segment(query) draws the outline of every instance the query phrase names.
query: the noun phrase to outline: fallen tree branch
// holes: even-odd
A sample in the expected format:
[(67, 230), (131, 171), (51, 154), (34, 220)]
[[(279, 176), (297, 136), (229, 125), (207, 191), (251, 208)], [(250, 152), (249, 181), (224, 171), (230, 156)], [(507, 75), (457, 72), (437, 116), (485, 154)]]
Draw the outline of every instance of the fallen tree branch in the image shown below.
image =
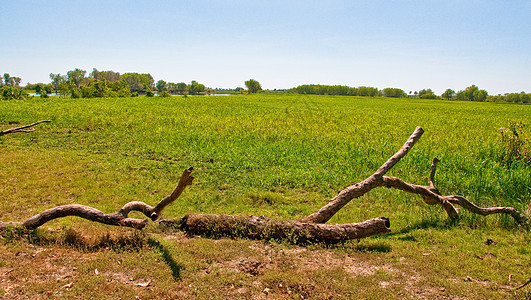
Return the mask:
[(432, 188), (420, 185), (410, 184), (396, 177), (390, 177), (384, 176), (382, 186), (399, 189), (411, 193), (421, 195), (425, 203), (432, 205), (435, 204), (441, 204), (445, 209), (450, 217), (450, 218), (454, 219), (458, 218), (458, 211), (452, 204), (459, 205), (473, 213), (485, 216), (493, 214), (507, 214), (514, 218), (517, 223), (522, 223), (526, 221), (527, 217), (512, 207), (493, 207), (483, 208), (479, 207), (464, 197), (462, 196), (454, 195), (442, 196), (437, 193), (433, 192)]
[[(132, 211), (138, 211), (142, 213), (153, 220), (157, 219), (161, 211), (168, 205), (175, 201), (182, 193), (187, 186), (192, 184), (194, 178), (192, 174), (192, 168), (184, 171), (176, 188), (170, 195), (165, 197), (154, 207), (139, 201), (133, 201), (125, 204), (118, 212), (110, 214), (104, 213), (94, 208), (88, 206), (76, 204), (63, 205), (46, 210), (20, 223), (13, 223), (9, 225), (29, 229), (35, 229), (52, 220), (63, 217), (70, 216), (77, 216), (92, 221), (110, 225), (132, 227), (130, 228), (141, 229), (147, 225), (148, 219), (140, 219), (128, 218), (128, 214)], [(0, 230), (5, 229), (7, 224), (0, 222)]]
[[(424, 132), (421, 127), (416, 127), (413, 133), (402, 147), (375, 172), (364, 180), (349, 186), (341, 191), (324, 206), (317, 211), (306, 217), (299, 220), (301, 222), (325, 223), (331, 218), (343, 207), (353, 199), (360, 197), (374, 188), (384, 185), (383, 177), (392, 167), (406, 155), (420, 138)], [(450, 211), (450, 216), (453, 218), (457, 218), (457, 212), (453, 213), (451, 207), (447, 206)]]
[(42, 120), (31, 124), (19, 127), (9, 129), (2, 131), (0, 131), (0, 136), (1, 136), (13, 133), (19, 133), (21, 132), (26, 133), (35, 131), (35, 129), (26, 130), (26, 128), (30, 128), (37, 125), (41, 123), (47, 123), (52, 122), (49, 120)]
[(530, 279), (520, 286), (514, 289), (517, 290), (518, 290), (526, 286), (530, 283), (531, 283), (531, 277)]
[(514, 218), (517, 223), (522, 223), (526, 222), (527, 218), (525, 215), (519, 212), (513, 207), (493, 207), (483, 208), (479, 207), (464, 197), (456, 195), (452, 195), (448, 196), (444, 196), (443, 198), (450, 203), (459, 205), (473, 213), (480, 215), (485, 216), (493, 214), (505, 214), (509, 215)]
[(423, 133), (422, 128), (417, 127), (413, 133), (399, 151), (396, 153), (374, 173), (362, 181), (349, 186), (341, 191), (324, 206), (317, 211), (299, 220), (299, 222), (325, 223), (331, 218), (345, 205), (353, 199), (360, 197), (376, 187), (396, 188), (410, 193), (422, 195), (423, 201), (430, 205), (437, 204), (441, 205), (451, 219), (459, 219), (459, 211), (454, 205), (459, 205), (472, 212), (484, 216), (492, 214), (507, 214), (513, 217), (517, 223), (524, 223), (528, 218), (523, 214), (511, 207), (495, 207), (483, 208), (479, 207), (464, 197), (455, 195), (441, 196), (434, 183), (436, 169), (437, 163), (441, 161), (436, 157), (432, 162), (429, 180), (429, 186), (416, 185), (408, 183), (396, 177), (392, 177), (384, 176), (398, 161), (406, 155), (413, 146), (420, 138)]
[(132, 227), (132, 228), (141, 229), (147, 225), (148, 221), (147, 219), (134, 219), (125, 217), (119, 213), (109, 214), (104, 213), (94, 208), (88, 206), (76, 204), (71, 204), (69, 205), (63, 205), (49, 209), (22, 222), (22, 227), (29, 229), (35, 229), (48, 222), (55, 219), (68, 216), (77, 216), (92, 221), (110, 225)]

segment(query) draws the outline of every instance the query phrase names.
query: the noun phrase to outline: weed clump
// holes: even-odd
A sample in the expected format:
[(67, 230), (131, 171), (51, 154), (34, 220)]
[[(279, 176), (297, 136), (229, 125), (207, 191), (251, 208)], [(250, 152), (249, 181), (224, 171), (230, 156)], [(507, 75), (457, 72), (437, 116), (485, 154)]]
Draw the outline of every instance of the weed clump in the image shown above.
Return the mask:
[(507, 128), (501, 128), (500, 132), (505, 152), (503, 158), (506, 162), (511, 163), (521, 161), (527, 164), (531, 164), (531, 140), (529, 136), (528, 128), (525, 123), (521, 122), (510, 122)]

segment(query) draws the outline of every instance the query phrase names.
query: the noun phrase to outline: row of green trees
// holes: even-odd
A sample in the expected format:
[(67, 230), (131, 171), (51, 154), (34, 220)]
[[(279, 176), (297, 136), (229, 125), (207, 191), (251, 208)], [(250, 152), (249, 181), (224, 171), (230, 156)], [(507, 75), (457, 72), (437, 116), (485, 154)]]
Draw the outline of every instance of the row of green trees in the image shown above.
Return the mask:
[[(21, 78), (17, 77), (12, 77), (6, 73), (0, 82), (1, 91), (0, 96), (1, 99), (23, 99), (28, 97), (27, 90), (32, 91), (44, 98), (53, 92), (65, 96), (70, 96), (74, 98), (117, 97), (122, 97), (137, 96), (141, 94), (148, 96), (153, 96), (158, 92), (158, 96), (211, 94), (216, 92), (216, 90), (207, 88), (202, 84), (194, 80), (189, 85), (183, 82), (177, 83), (167, 82), (161, 79), (155, 84), (151, 74), (131, 73), (125, 73), (121, 75), (117, 72), (109, 71), (100, 71), (95, 68), (88, 76), (86, 71), (78, 68), (69, 71), (64, 75), (52, 73), (49, 76), (51, 82), (47, 84), (43, 83), (33, 84), (29, 83), (23, 88), (20, 87)], [(261, 91), (261, 84), (253, 78), (245, 82), (249, 93), (256, 93)], [(243, 91), (243, 88), (238, 88), (234, 91)]]
[(507, 93), (503, 95), (489, 96), (488, 95), (487, 101), (494, 102), (499, 102), (520, 103), (531, 103), (531, 93), (528, 93), (523, 92), (519, 93)]
[[(313, 84), (311, 85), (301, 85), (290, 90), (292, 92), (302, 94), (333, 95), (360, 96), (365, 96), (374, 97), (378, 96), (398, 98), (403, 98), (410, 97), (424, 99), (444, 99), (451, 100), (474, 101), (504, 101), (500, 99), (512, 99), (507, 102), (518, 102), (529, 103), (523, 101), (529, 101), (529, 97), (518, 94), (510, 94), (506, 97), (500, 96), (493, 97), (488, 95), (487, 90), (481, 90), (475, 85), (470, 86), (462, 91), (456, 92), (451, 89), (447, 89), (444, 93), (439, 96), (434, 93), (431, 89), (423, 89), (417, 92), (406, 94), (406, 92), (398, 88), (385, 88), (382, 90), (372, 87), (361, 86), (356, 88), (347, 86), (335, 85), (319, 85)], [(530, 95), (525, 93), (522, 95)]]
[(308, 85), (301, 85), (290, 90), (292, 92), (302, 94), (332, 95), (358, 96), (367, 96), (372, 97), (381, 95), (380, 91), (376, 88), (362, 86), (357, 88), (339, 85), (333, 85), (335, 86), (327, 85), (310, 84)]
[[(159, 96), (208, 94), (217, 92), (193, 80), (189, 85), (183, 82), (175, 83), (160, 80), (155, 84), (151, 74), (131, 73), (125, 73), (121, 75), (117, 72), (109, 71), (100, 71), (95, 68), (88, 76), (85, 70), (77, 68), (69, 71), (64, 75), (51, 73), (49, 76), (51, 81), (49, 84), (40, 83), (34, 84), (28, 83), (23, 89), (33, 90), (44, 98), (53, 91), (57, 94), (76, 98), (111, 97), (122, 97), (137, 96), (141, 94), (148, 96), (154, 96), (157, 91)], [(365, 96), (372, 97), (380, 96), (398, 98), (411, 97), (425, 99), (440, 99), (470, 101), (480, 101), (523, 103), (531, 103), (531, 94), (523, 93), (513, 93), (495, 96), (489, 96), (486, 90), (479, 89), (476, 85), (472, 85), (459, 92), (449, 89), (439, 96), (430, 89), (423, 89), (417, 92), (407, 94), (400, 88), (385, 88), (381, 91), (377, 88), (364, 86), (354, 87), (339, 85), (323, 85), (311, 84), (309, 85), (301, 85), (287, 91), (292, 93), (326, 95)], [(21, 78), (11, 76), (5, 72), (0, 81), (0, 99), (25, 99), (29, 94), (20, 87)], [(262, 90), (260, 83), (253, 79), (244, 82), (248, 93), (256, 93)], [(236, 91), (243, 91), (243, 88), (237, 88)]]
[(205, 92), (210, 93), (214, 90), (206, 89), (204, 85), (197, 82), (198, 81), (192, 81), (189, 85), (183, 82), (177, 83), (167, 82), (163, 80), (159, 80), (156, 85), (156, 89), (158, 92), (159, 96), (184, 95), (188, 94), (191, 95), (195, 95), (200, 94)]
[(131, 90), (127, 81), (119, 73), (111, 71), (99, 71), (93, 68), (93, 72), (86, 76), (87, 72), (77, 68), (70, 71), (65, 75), (51, 73), (49, 75), (51, 83), (47, 84), (41, 83), (34, 84), (28, 83), (23, 89), (34, 91), (45, 99), (52, 92), (65, 96), (70, 96), (74, 98), (112, 97), (127, 97), (131, 96)]
[(153, 96), (158, 92), (160, 96), (168, 96), (178, 94), (187, 94), (194, 95), (203, 93), (207, 90), (203, 84), (193, 81), (189, 84), (183, 82), (179, 83), (172, 83), (159, 80), (155, 86), (153, 77), (149, 73), (145, 74), (139, 73), (125, 73), (121, 75), (117, 72), (109, 71), (100, 71), (95, 68), (87, 77), (87, 71), (77, 68), (69, 71), (64, 75), (51, 73), (49, 76), (51, 81), (49, 84), (40, 83), (34, 84), (29, 83), (25, 87), (26, 90), (33, 90), (42, 97), (45, 97), (53, 91), (57, 94), (74, 98), (117, 97), (122, 97), (137, 96), (143, 94), (147, 96)]

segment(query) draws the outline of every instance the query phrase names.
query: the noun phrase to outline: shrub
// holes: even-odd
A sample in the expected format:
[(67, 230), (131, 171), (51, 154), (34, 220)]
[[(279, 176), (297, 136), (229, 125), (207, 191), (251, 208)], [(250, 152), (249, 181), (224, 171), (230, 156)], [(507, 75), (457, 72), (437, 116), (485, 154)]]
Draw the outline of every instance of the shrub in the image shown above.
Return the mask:
[(164, 91), (159, 92), (158, 95), (160, 97), (171, 97), (171, 94), (167, 91), (164, 90)]
[(15, 99), (25, 99), (28, 97), (28, 93), (26, 91), (19, 87), (15, 86), (3, 86), (0, 90), (0, 99), (10, 100)]
[(521, 122), (510, 122), (507, 128), (501, 128), (500, 131), (502, 139), (503, 145), (505, 149), (504, 157), (506, 161), (511, 162), (522, 161), (526, 163), (531, 163), (531, 145), (529, 137), (528, 138), (529, 134), (526, 130), (528, 129), (525, 123)]

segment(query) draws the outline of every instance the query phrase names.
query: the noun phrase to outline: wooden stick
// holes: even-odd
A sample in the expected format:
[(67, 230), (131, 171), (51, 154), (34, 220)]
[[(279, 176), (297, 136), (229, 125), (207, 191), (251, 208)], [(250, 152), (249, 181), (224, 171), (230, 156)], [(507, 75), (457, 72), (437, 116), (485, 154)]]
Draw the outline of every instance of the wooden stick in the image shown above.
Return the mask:
[(531, 283), (531, 277), (529, 280), (520, 286), (514, 289), (516, 290), (520, 289), (526, 286), (530, 283)]
[(52, 122), (49, 120), (42, 120), (31, 124), (19, 127), (9, 129), (2, 131), (0, 131), (0, 136), (6, 135), (11, 133), (15, 133), (24, 132), (26, 133), (35, 131), (35, 129), (30, 130), (26, 130), (24, 129), (29, 128), (37, 125), (41, 123), (45, 123)]

